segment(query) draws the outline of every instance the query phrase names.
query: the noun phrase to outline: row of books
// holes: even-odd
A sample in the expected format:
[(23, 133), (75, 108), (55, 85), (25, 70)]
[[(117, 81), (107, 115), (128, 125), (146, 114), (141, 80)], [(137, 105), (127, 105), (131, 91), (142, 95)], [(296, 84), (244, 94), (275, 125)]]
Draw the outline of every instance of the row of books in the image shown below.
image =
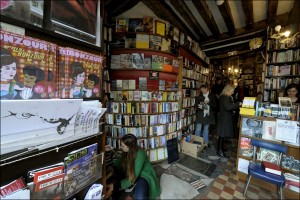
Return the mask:
[[(96, 143), (91, 145), (75, 150), (67, 154), (63, 162), (28, 171), (26, 178), (22, 177), (6, 185), (1, 187), (1, 198), (14, 199), (26, 198), (27, 199), (63, 199), (69, 197), (88, 185), (101, 177), (101, 160), (97, 154), (98, 145)], [(98, 192), (102, 193), (102, 190)]]
[(245, 75), (241, 75), (241, 79), (245, 79), (243, 80), (248, 79), (253, 79), (254, 78), (254, 74), (247, 74)]
[(181, 99), (181, 92), (161, 91), (129, 91), (126, 90), (122, 91), (111, 91), (110, 98), (114, 100), (115, 101), (176, 101)]
[(300, 61), (300, 49), (295, 49), (297, 50), (287, 50), (283, 52), (276, 52), (268, 53), (268, 63), (282, 63), (287, 62)]
[(291, 156), (283, 155), (282, 166), (285, 169), (291, 170), (296, 172), (300, 172), (300, 160), (295, 159), (293, 156)]
[(187, 79), (183, 78), (182, 81), (182, 87), (189, 88), (200, 88), (200, 83), (198, 81), (194, 80)]
[(276, 117), (274, 118), (276, 118), (292, 120), (299, 120), (300, 106), (299, 104), (294, 104), (290, 106), (292, 107), (281, 107), (277, 104), (273, 104), (266, 102), (256, 102), (255, 112), (255, 116)]
[(191, 70), (184, 68), (183, 68), (182, 72), (182, 76), (188, 78), (199, 80), (201, 75), (200, 72), (194, 71), (195, 70)]
[(112, 102), (108, 105), (108, 109), (109, 113), (122, 113), (133, 114), (146, 113), (144, 114), (150, 113), (154, 113), (175, 112), (179, 110), (179, 103), (177, 102), (129, 102), (125, 103), (117, 102)]
[[(193, 116), (189, 116), (182, 119), (182, 126), (184, 127), (189, 126), (193, 124), (194, 124), (194, 123), (196, 119), (196, 115), (191, 115)], [(190, 128), (192, 128), (191, 126)], [(192, 130), (194, 130), (193, 128)]]
[(298, 193), (300, 193), (300, 175), (296, 173), (284, 173), (285, 179), (286, 179), (285, 184), (285, 186), (284, 187)]
[[(52, 98), (91, 98), (100, 96), (100, 91), (102, 60), (102, 56), (93, 54), (66, 47), (61, 47), (49, 42), (25, 36), (3, 31), (1, 29), (1, 60), (8, 64), (8, 65), (16, 63), (16, 68), (14, 72), (14, 76), (9, 78), (5, 82), (1, 82), (1, 99), (29, 99)], [(25, 79), (29, 76), (33, 76), (36, 81), (29, 83)]]
[[(106, 139), (106, 144), (111, 146), (115, 149), (120, 149), (121, 147), (121, 139), (108, 137)], [(145, 150), (148, 149), (148, 139), (143, 139), (139, 138), (138, 137), (137, 142), (141, 149)]]
[(184, 108), (181, 110), (181, 114), (184, 118), (185, 117), (196, 114), (196, 110), (195, 107), (191, 107), (189, 108)]
[[(111, 90), (134, 90), (138, 89), (143, 90), (147, 90), (147, 78), (145, 77), (139, 77), (138, 81), (139, 83), (138, 87), (136, 83), (137, 82), (135, 79), (127, 80), (122, 79), (115, 80), (111, 80)], [(158, 90), (178, 90), (179, 86), (178, 82), (162, 80), (159, 80)]]
[(201, 91), (199, 89), (195, 89), (191, 88), (192, 89), (182, 89), (182, 93), (183, 97), (196, 97), (200, 95)]
[(299, 84), (299, 79), (298, 77), (296, 78), (265, 78), (265, 85), (264, 83), (265, 87), (263, 88), (268, 89), (285, 89), (288, 85), (292, 83)]
[(131, 126), (137, 127), (142, 126), (150, 126), (162, 124), (165, 124), (177, 121), (181, 119), (182, 117), (182, 116), (181, 112), (176, 112), (167, 114), (151, 115), (122, 115), (121, 124), (118, 124), (116, 125)]
[(266, 71), (267, 76), (278, 76), (295, 75), (299, 75), (300, 73), (300, 67), (298, 63), (290, 65), (274, 66), (276, 65), (269, 65), (267, 68), (267, 73)]
[(151, 70), (151, 69), (155, 70), (173, 72), (177, 72), (178, 74), (180, 64), (178, 60), (168, 57), (161, 56), (156, 54), (133, 53), (131, 54), (117, 54), (111, 55), (111, 64), (110, 62), (111, 69), (146, 69)]
[(182, 106), (183, 108), (188, 107), (194, 106), (195, 102), (195, 98), (193, 97), (191, 98), (183, 98), (182, 102)]
[(205, 54), (203, 51), (201, 51), (199, 43), (191, 38), (190, 36), (186, 35), (182, 32), (180, 32), (178, 28), (174, 26), (167, 21), (164, 21), (156, 19), (152, 17), (149, 17), (145, 16), (142, 18), (117, 18), (116, 21), (116, 27), (115, 32), (118, 33), (123, 32), (121, 33), (132, 32), (141, 32), (150, 34), (155, 34), (164, 37), (166, 36), (180, 45), (184, 46), (189, 49), (191, 50), (207, 63), (209, 63), (209, 59)]

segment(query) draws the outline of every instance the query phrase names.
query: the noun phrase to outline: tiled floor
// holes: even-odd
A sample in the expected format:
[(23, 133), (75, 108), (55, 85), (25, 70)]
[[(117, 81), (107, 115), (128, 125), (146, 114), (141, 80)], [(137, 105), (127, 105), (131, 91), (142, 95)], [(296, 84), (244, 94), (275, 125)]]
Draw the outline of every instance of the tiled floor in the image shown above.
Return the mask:
[(246, 198), (243, 196), (244, 182), (246, 181), (240, 180), (235, 176), (236, 170), (235, 164), (236, 158), (236, 154), (233, 153), (229, 159), (226, 169), (222, 175), (218, 176), (212, 185), (209, 191), (206, 195), (200, 195), (193, 199), (279, 199), (276, 193), (256, 186), (255, 185), (250, 183), (247, 193), (247, 197)]

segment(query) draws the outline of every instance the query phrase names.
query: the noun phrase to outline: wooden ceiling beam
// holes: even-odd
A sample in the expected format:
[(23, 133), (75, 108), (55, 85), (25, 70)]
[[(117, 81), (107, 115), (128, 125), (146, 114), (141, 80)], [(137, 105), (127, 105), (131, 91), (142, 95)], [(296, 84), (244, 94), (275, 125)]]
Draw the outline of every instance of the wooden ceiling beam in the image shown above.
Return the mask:
[(123, 1), (115, 0), (110, 0), (110, 3), (106, 6), (108, 15), (111, 17), (115, 17), (115, 16), (119, 15), (135, 6), (140, 0), (121, 0)]
[(231, 12), (228, 2), (228, 0), (224, 0), (224, 3), (222, 5), (218, 5), (218, 7), (220, 11), (225, 23), (228, 30), (229, 35), (233, 35), (235, 32), (235, 28), (232, 15)]
[(186, 4), (185, 4), (183, 0), (171, 0), (170, 2), (173, 6), (180, 14), (185, 20), (189, 25), (192, 29), (193, 27), (195, 31), (194, 32), (198, 33), (200, 37), (200, 40), (203, 40), (207, 38), (207, 36), (205, 32), (198, 23), (194, 16), (189, 10), (189, 9)]
[(219, 38), (220, 33), (218, 27), (212, 14), (206, 2), (205, 1), (193, 0), (192, 1), (193, 3), (197, 9), (199, 13), (203, 19), (214, 36), (214, 37)]
[(300, 1), (298, 0), (294, 0), (294, 4), (293, 9), (290, 11), (289, 16), (289, 20), (287, 20), (291, 23), (299, 23), (300, 21), (300, 10), (299, 12), (300, 5)]
[(267, 23), (269, 24), (273, 24), (276, 20), (276, 16), (278, 4), (278, 0), (269, 0), (268, 4), (267, 17)]
[(148, 0), (142, 0), (143, 3), (148, 7), (160, 18), (170, 22), (170, 23), (181, 30), (184, 34), (188, 35), (194, 39), (195, 40), (197, 39), (191, 31), (186, 25), (176, 14), (168, 5), (165, 1), (155, 1), (155, 3), (152, 2)]
[(254, 19), (253, 12), (253, 0), (242, 0), (241, 2), (245, 17), (246, 29), (249, 30), (253, 28)]

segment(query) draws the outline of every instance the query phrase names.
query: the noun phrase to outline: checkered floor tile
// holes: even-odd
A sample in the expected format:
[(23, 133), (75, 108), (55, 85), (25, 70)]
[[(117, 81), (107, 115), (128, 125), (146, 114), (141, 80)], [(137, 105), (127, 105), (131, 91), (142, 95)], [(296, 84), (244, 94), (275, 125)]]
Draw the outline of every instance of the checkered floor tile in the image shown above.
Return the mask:
[(245, 181), (241, 180), (235, 176), (236, 172), (236, 166), (235, 168), (236, 158), (236, 154), (232, 153), (227, 163), (226, 169), (223, 174), (218, 176), (212, 184), (209, 192), (205, 195), (200, 195), (193, 199), (278, 199), (276, 192), (270, 191), (250, 183), (247, 193), (246, 197), (243, 196), (243, 192), (244, 186)]

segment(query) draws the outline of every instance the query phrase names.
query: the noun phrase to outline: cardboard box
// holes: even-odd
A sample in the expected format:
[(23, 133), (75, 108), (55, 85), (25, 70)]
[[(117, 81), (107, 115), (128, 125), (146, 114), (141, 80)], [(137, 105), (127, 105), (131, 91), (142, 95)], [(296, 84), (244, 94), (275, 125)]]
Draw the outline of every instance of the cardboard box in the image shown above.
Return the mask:
[(198, 158), (197, 157), (201, 156), (200, 155), (200, 153), (205, 146), (203, 137), (195, 136), (196, 135), (191, 135), (191, 140), (189, 142), (183, 141), (182, 144), (182, 153)]

